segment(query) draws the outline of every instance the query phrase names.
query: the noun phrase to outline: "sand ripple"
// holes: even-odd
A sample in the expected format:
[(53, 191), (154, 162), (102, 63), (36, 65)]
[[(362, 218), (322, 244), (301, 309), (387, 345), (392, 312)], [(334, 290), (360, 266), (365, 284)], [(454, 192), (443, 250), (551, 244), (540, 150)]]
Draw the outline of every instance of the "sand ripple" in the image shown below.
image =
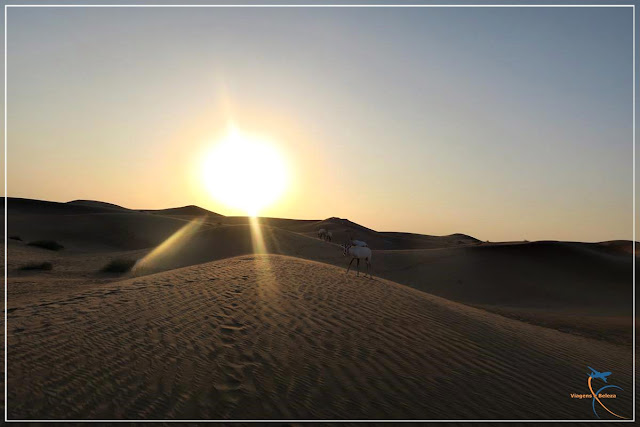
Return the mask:
[(348, 277), (341, 268), (283, 256), (244, 256), (89, 288), (70, 296), (11, 307), (9, 318), (8, 406), (10, 419), (54, 418), (58, 419), (121, 418), (241, 419), (484, 418), (593, 418), (589, 401), (570, 400), (569, 393), (586, 391), (586, 365), (613, 371), (612, 381), (629, 391), (614, 403), (618, 413), (631, 414), (631, 349), (518, 322), (442, 299), (385, 280)]

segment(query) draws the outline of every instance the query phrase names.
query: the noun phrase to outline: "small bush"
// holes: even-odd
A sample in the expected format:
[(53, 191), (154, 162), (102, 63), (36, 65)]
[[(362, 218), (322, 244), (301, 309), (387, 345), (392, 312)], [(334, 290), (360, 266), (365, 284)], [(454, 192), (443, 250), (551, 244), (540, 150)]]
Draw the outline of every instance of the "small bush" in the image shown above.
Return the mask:
[(30, 263), (25, 265), (20, 268), (20, 270), (43, 270), (48, 271), (53, 269), (53, 264), (50, 262), (44, 262), (40, 263)]
[(39, 241), (35, 241), (28, 243), (29, 246), (33, 246), (38, 247), (45, 249), (56, 251), (60, 250), (64, 248), (64, 246), (55, 241), (51, 240), (37, 240)]
[(22, 241), (21, 237), (16, 235), (12, 236), (10, 236), (9, 239), (15, 240)]
[(101, 272), (119, 273), (123, 273), (128, 272), (132, 269), (136, 262), (136, 260), (128, 259), (114, 259), (102, 268)]

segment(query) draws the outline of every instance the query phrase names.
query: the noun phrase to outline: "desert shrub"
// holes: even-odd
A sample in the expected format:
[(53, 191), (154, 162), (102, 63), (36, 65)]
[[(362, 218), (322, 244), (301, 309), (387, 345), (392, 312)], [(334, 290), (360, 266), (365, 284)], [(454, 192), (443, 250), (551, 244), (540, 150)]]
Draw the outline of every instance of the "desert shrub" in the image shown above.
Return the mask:
[(103, 272), (118, 273), (122, 273), (130, 271), (136, 263), (136, 260), (130, 259), (113, 259), (108, 264), (103, 267), (101, 271)]
[(12, 236), (10, 236), (9, 239), (15, 240), (22, 241), (21, 237), (16, 235)]
[(55, 241), (51, 240), (39, 240), (37, 241), (29, 242), (28, 245), (42, 248), (50, 250), (56, 251), (60, 250), (64, 248), (64, 246)]
[(20, 268), (20, 270), (44, 270), (48, 271), (53, 269), (53, 264), (50, 262), (45, 262), (37, 263), (33, 262), (35, 263), (30, 263), (25, 265)]

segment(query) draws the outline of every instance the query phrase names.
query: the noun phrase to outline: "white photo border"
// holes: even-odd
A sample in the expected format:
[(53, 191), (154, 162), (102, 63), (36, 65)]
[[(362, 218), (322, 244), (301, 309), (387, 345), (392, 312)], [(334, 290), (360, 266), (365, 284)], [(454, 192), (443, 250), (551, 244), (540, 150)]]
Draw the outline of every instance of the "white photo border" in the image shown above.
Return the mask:
[[(635, 422), (636, 364), (635, 356), (636, 344), (636, 303), (635, 283), (636, 273), (635, 253), (636, 249), (636, 173), (635, 163), (636, 151), (635, 147), (636, 125), (636, 54), (635, 4), (519, 4), (357, 4), (186, 4), (182, 5), (160, 4), (47, 4), (5, 4), (4, 9), (4, 175), (5, 180), (4, 185), (5, 200), (4, 213), (4, 231), (5, 235), (4, 248), (4, 278), (5, 282), (4, 303), (4, 422), (107, 422), (111, 423), (128, 422), (224, 422), (229, 423), (252, 422), (284, 423), (289, 422), (493, 422)], [(263, 419), (173, 420), (160, 419), (156, 420), (116, 420), (110, 419), (88, 420), (64, 420), (42, 419), (34, 420), (8, 419), (8, 396), (7, 392), (8, 364), (8, 321), (7, 301), (8, 290), (7, 267), (7, 204), (8, 200), (7, 187), (7, 131), (8, 127), (7, 118), (7, 17), (9, 8), (75, 8), (73, 7), (92, 8), (257, 8), (466, 8), (532, 8), (536, 7), (547, 8), (631, 8), (633, 20), (633, 89), (632, 100), (633, 128), (632, 133), (633, 161), (633, 201), (632, 254), (634, 258), (633, 267), (633, 340), (633, 414), (630, 420), (599, 420), (587, 419), (565, 420), (547, 420), (493, 419), (471, 420), (437, 419), (384, 420), (372, 419), (359, 420), (355, 419), (320, 419), (294, 420), (283, 419), (275, 420)]]

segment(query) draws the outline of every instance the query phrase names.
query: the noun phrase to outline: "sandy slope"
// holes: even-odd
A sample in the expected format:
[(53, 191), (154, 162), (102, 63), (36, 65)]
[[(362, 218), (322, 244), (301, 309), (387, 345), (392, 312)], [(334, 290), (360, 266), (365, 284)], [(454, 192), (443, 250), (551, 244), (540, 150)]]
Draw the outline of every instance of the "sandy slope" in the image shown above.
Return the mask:
[[(24, 242), (15, 241), (10, 239), (8, 243), (8, 302), (10, 307), (32, 301), (36, 298), (47, 298), (52, 295), (59, 297), (73, 293), (99, 283), (105, 284), (121, 279), (121, 275), (101, 273), (100, 271), (111, 259), (131, 258), (135, 259), (143, 257), (148, 251), (144, 250), (140, 251), (94, 252), (84, 253), (72, 250), (52, 251), (26, 245)], [(21, 267), (33, 263), (37, 264), (50, 261), (53, 265), (53, 271), (22, 271)]]
[[(431, 293), (518, 319), (577, 334), (629, 345), (631, 341), (631, 273), (634, 257), (631, 253), (631, 242), (605, 242), (601, 244), (546, 242), (491, 244), (481, 243), (462, 235), (438, 237), (401, 233), (380, 233), (346, 220), (331, 218), (321, 221), (272, 219), (261, 219), (266, 251), (270, 253), (288, 255), (343, 266), (347, 264), (337, 243), (346, 237), (348, 229), (356, 237), (367, 240), (374, 247), (373, 266), (375, 275)], [(11, 282), (10, 296), (15, 297), (16, 292), (57, 292), (57, 288), (69, 288), (72, 293), (77, 285), (114, 280), (115, 276), (102, 276), (97, 273), (110, 260), (116, 258), (141, 258), (196, 218), (183, 213), (202, 212), (197, 206), (143, 213), (93, 202), (89, 204), (44, 202), (24, 199), (9, 199), (9, 235), (20, 235), (25, 242), (40, 239), (55, 239), (67, 248), (59, 254), (40, 249), (27, 251), (22, 242), (10, 242), (9, 258)], [(254, 252), (251, 229), (245, 217), (223, 217), (211, 214), (195, 232), (155, 256), (139, 274), (172, 269)], [(35, 261), (55, 261), (53, 272), (19, 272), (17, 267)], [(334, 243), (321, 242), (315, 235), (319, 227), (333, 229)], [(400, 247), (404, 250), (376, 250), (380, 247)]]
[[(129, 250), (150, 247), (159, 244), (190, 220), (204, 216), (208, 225), (216, 227), (221, 225), (238, 226), (248, 226), (249, 221), (248, 217), (226, 217), (195, 206), (157, 210), (132, 210), (108, 203), (93, 201), (75, 201), (68, 203), (60, 203), (18, 198), (8, 198), (8, 219), (10, 232), (31, 240), (39, 238), (64, 240), (69, 247), (92, 250), (99, 249)], [(311, 237), (317, 237), (317, 230), (323, 228), (332, 230), (335, 242), (343, 243), (350, 236), (364, 240), (374, 249), (409, 249), (459, 246), (479, 243), (476, 239), (465, 235), (439, 236), (430, 236), (405, 233), (380, 233), (345, 219), (331, 218), (324, 220), (304, 220), (269, 218), (261, 218), (261, 223), (266, 226), (294, 232)]]
[(185, 225), (185, 220), (178, 219), (134, 212), (113, 213), (69, 214), (57, 215), (46, 212), (31, 214), (9, 215), (8, 220), (9, 235), (19, 235), (24, 241), (38, 240), (43, 239), (60, 241), (66, 248), (87, 251), (95, 251), (128, 250), (148, 248), (159, 244)]
[[(38, 297), (11, 308), (9, 315), (9, 418), (389, 418), (571, 418), (592, 419), (590, 401), (569, 399), (569, 392), (586, 393), (586, 365), (613, 372), (614, 383), (630, 390), (631, 349), (529, 325), (452, 302), (380, 279), (372, 280), (345, 275), (341, 268), (283, 256), (243, 256), (108, 284), (89, 286), (73, 295)], [(622, 393), (609, 406), (623, 415), (631, 412), (629, 392)]]
[[(627, 251), (611, 250), (610, 244), (596, 244), (561, 242), (534, 242), (524, 243), (483, 245), (451, 249), (404, 251), (376, 251), (375, 271), (378, 275), (446, 298), (491, 310), (512, 317), (584, 335), (617, 342), (631, 344), (633, 269), (634, 256)], [(630, 246), (617, 243), (616, 248)]]

